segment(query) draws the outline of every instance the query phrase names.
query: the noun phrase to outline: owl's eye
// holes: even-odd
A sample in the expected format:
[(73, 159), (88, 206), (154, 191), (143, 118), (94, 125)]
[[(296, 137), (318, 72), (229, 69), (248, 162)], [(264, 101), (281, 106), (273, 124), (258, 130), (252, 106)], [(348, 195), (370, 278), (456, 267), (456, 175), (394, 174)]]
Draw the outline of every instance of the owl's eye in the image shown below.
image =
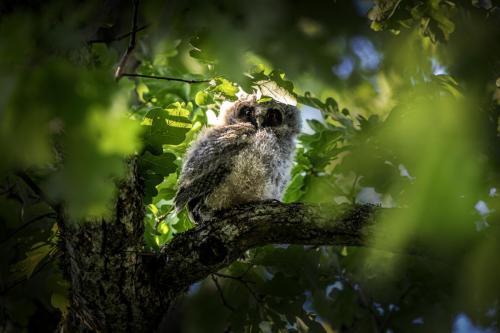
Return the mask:
[(281, 111), (277, 109), (272, 108), (268, 110), (267, 111), (264, 121), (262, 125), (264, 127), (276, 127), (282, 125), (283, 120), (283, 116)]
[(242, 120), (251, 122), (251, 121), (254, 117), (254, 108), (250, 106), (243, 106), (239, 109), (238, 114), (237, 118), (242, 119)]
[(244, 105), (238, 110), (237, 115), (237, 119), (240, 121), (244, 122), (248, 122), (255, 126), (256, 127), (257, 126), (255, 116), (255, 111), (254, 107), (246, 105)]

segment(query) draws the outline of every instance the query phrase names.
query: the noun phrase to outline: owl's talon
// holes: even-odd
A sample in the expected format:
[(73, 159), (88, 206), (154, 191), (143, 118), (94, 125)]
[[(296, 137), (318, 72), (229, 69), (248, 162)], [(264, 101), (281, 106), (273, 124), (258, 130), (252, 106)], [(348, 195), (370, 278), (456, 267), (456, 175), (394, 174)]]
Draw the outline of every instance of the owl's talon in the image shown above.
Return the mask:
[(279, 200), (275, 199), (266, 199), (268, 200), (263, 200), (262, 203), (269, 204), (279, 204), (283, 203)]

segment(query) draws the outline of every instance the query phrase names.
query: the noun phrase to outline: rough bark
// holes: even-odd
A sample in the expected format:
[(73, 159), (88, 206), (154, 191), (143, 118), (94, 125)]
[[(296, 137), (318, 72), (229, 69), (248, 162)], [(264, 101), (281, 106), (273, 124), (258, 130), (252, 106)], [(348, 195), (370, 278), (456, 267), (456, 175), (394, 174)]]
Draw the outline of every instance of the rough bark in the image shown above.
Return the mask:
[(61, 231), (63, 258), (63, 269), (70, 283), (70, 309), (61, 327), (61, 332), (150, 332), (161, 319), (164, 309), (168, 307), (170, 298), (166, 296), (152, 284), (151, 270), (144, 269), (147, 258), (141, 254), (142, 248), (144, 227), (143, 223), (144, 215), (142, 182), (138, 176), (136, 164), (131, 161), (127, 180), (119, 184), (114, 217), (106, 220), (71, 223), (66, 222)]
[(221, 214), (211, 221), (206, 222), (191, 230), (179, 235), (163, 248), (161, 254), (157, 259), (160, 278), (159, 283), (165, 282), (178, 293), (193, 283), (227, 266), (242, 256), (244, 252), (252, 248), (268, 244), (338, 245), (357, 246), (366, 245), (366, 240), (372, 232), (372, 228), (375, 206), (369, 205), (358, 205), (345, 210), (325, 210), (302, 204), (285, 204), (278, 202), (263, 202), (237, 207)]
[(354, 206), (342, 211), (338, 209), (327, 211), (301, 204), (285, 204), (277, 202), (266, 202), (237, 207), (220, 214), (213, 219), (177, 236), (156, 255), (142, 253), (144, 216), (142, 184), (135, 164), (131, 161), (128, 179), (119, 185), (115, 217), (110, 219), (62, 226), (61, 234), (63, 257), (63, 266), (71, 288), (70, 310), (61, 327), (62, 332), (150, 332), (156, 329), (169, 306), (193, 283), (200, 280), (237, 260), (246, 250), (259, 246), (275, 243), (322, 245), (364, 245), (372, 230), (374, 207), (364, 205)]

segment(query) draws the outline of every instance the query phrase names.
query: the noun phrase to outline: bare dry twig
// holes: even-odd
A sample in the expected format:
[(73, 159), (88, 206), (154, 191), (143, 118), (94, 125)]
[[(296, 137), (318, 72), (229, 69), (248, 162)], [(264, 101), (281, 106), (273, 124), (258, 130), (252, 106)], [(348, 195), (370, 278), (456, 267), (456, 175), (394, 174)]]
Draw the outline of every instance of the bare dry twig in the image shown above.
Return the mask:
[(130, 33), (130, 37), (129, 44), (119, 63), (115, 72), (115, 79), (118, 80), (121, 78), (128, 59), (132, 51), (134, 50), (136, 42), (137, 25), (139, 0), (133, 0), (133, 9), (132, 28)]
[(230, 305), (226, 300), (221, 287), (220, 286), (216, 277), (212, 274), (211, 277), (216, 287), (222, 302), (225, 307), (232, 311), (235, 311), (235, 308)]
[(43, 190), (31, 178), (25, 171), (20, 171), (15, 174), (21, 178), (24, 182), (40, 199), (40, 200), (44, 202), (52, 208), (55, 212), (57, 221), (62, 225), (64, 222), (64, 214), (63, 207), (61, 203), (55, 202), (49, 198)]
[(192, 84), (201, 83), (207, 83), (211, 81), (210, 79), (199, 80), (178, 78), (162, 76), (147, 75), (143, 74), (129, 73), (124, 72), (127, 62), (131, 54), (135, 47), (136, 43), (136, 33), (146, 28), (148, 26), (144, 26), (138, 29), (137, 27), (139, 0), (133, 0), (133, 11), (132, 28), (130, 32), (124, 35), (117, 37), (117, 40), (130, 36), (129, 44), (118, 65), (115, 72), (114, 76), (117, 81), (124, 77), (135, 77), (155, 79), (163, 80), (180, 82)]
[(130, 73), (122, 73), (121, 76), (130, 77), (135, 77), (146, 78), (162, 80), (173, 81), (187, 83), (191, 84), (202, 83), (208, 83), (212, 80), (208, 79), (198, 80), (191, 79), (173, 78), (175, 77), (157, 76), (149, 75)]
[[(129, 31), (129, 32), (119, 35), (113, 38), (105, 39), (92, 39), (87, 41), (87, 44), (108, 43), (115, 42), (115, 41), (119, 41), (128, 37), (132, 35), (132, 31)], [(150, 26), (147, 24), (140, 27), (135, 31), (136, 33), (144, 30), (148, 28)]]

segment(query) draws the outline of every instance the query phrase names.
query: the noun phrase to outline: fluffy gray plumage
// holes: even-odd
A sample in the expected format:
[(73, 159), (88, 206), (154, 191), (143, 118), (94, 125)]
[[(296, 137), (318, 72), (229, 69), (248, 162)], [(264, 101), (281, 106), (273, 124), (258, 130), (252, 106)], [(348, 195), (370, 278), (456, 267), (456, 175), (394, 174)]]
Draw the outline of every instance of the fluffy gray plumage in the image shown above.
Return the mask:
[(214, 211), (221, 210), (240, 204), (265, 200), (280, 200), (290, 176), (290, 172), (295, 146), (295, 137), (300, 132), (301, 122), (299, 111), (296, 107), (275, 101), (256, 103), (255, 96), (251, 95), (234, 103), (226, 110), (221, 112), (219, 125), (204, 130), (190, 149), (182, 169), (175, 201), (177, 212), (187, 206), (191, 219), (198, 222), (208, 219)]

